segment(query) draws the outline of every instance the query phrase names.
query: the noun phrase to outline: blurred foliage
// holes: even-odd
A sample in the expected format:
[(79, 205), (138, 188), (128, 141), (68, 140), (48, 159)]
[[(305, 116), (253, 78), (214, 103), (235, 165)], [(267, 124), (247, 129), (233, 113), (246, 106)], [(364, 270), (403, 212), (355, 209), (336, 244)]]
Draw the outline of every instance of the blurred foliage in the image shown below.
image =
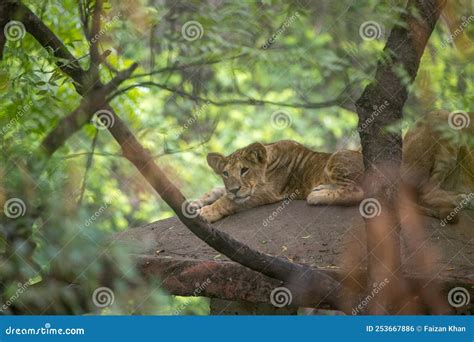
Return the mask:
[[(357, 117), (348, 105), (332, 106), (317, 109), (269, 104), (219, 104), (238, 99), (252, 103), (257, 100), (290, 104), (316, 103), (336, 99), (350, 85), (350, 90), (342, 96), (345, 104), (352, 103), (372, 78), (386, 38), (403, 11), (404, 1), (283, 1), (269, 0), (240, 2), (219, 0), (177, 2), (172, 0), (110, 0), (104, 5), (100, 50), (110, 49), (112, 53), (107, 59), (110, 69), (102, 64), (100, 72), (104, 81), (112, 78), (112, 69), (122, 69), (134, 62), (141, 64), (133, 77), (122, 85), (111, 103), (140, 140), (156, 157), (156, 161), (189, 198), (195, 198), (220, 182), (205, 163), (205, 155), (211, 151), (227, 153), (254, 141), (270, 142), (282, 139), (294, 139), (318, 150), (331, 151), (342, 148), (358, 148)], [(18, 286), (32, 279), (32, 284), (7, 312), (27, 313), (32, 305), (47, 311), (51, 305), (59, 312), (97, 312), (90, 299), (92, 291), (108, 282), (102, 278), (105, 267), (113, 272), (114, 304), (103, 312), (172, 314), (180, 307), (179, 314), (207, 314), (207, 301), (167, 296), (157, 284), (150, 286), (139, 279), (125, 251), (107, 240), (109, 234), (171, 216), (172, 212), (121, 154), (119, 147), (106, 130), (98, 131), (91, 123), (85, 126), (48, 160), (42, 157), (40, 143), (61, 118), (76, 108), (81, 100), (70, 80), (55, 67), (55, 59), (27, 33), (23, 39), (7, 42), (0, 70), (0, 144), (0, 204), (11, 198), (20, 198), (25, 204), (26, 212), (17, 219), (1, 216), (1, 276), (4, 302), (14, 294)], [(461, 2), (451, 4), (451, 17), (442, 19), (430, 40), (405, 110), (407, 123), (433, 109), (472, 110), (474, 92), (472, 51), (449, 40), (448, 21), (455, 26), (470, 15), (470, 9)], [(76, 0), (24, 1), (79, 59), (82, 66), (87, 69), (89, 43), (85, 38)], [(381, 28), (379, 39), (363, 40), (358, 29), (367, 21), (376, 21)], [(198, 40), (185, 39), (183, 29), (189, 21), (197, 21), (202, 28)], [(272, 114), (281, 110), (291, 119), (288, 127), (281, 129), (272, 123)], [(470, 42), (474, 29), (473, 24), (463, 27), (462, 37)], [(88, 157), (93, 159), (90, 170), (85, 172)], [(89, 311), (78, 304), (81, 300), (88, 302)], [(97, 134), (97, 144), (92, 152), (92, 139)], [(81, 284), (80, 291), (73, 284)]]

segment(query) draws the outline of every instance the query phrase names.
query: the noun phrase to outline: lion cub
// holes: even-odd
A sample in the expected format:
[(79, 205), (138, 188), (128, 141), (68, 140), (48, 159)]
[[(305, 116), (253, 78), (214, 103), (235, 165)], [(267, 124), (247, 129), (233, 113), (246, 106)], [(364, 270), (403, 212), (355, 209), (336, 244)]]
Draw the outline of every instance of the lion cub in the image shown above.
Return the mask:
[(294, 141), (284, 140), (269, 144), (254, 143), (236, 151), (226, 157), (217, 153), (209, 153), (206, 160), (210, 166), (223, 180), (225, 188), (216, 188), (191, 204), (196, 208), (200, 208), (200, 217), (210, 223), (237, 212), (254, 207), (281, 201), (286, 198), (297, 199), (305, 199), (309, 204), (356, 205), (363, 199), (363, 192), (359, 184), (363, 173), (363, 166), (361, 154), (355, 151), (343, 150), (333, 153), (322, 153), (313, 151)]
[[(342, 150), (331, 154), (313, 151), (294, 141), (284, 140), (269, 144), (255, 143), (238, 150), (226, 157), (216, 153), (210, 153), (207, 158), (208, 163), (216, 173), (223, 178), (225, 188), (216, 188), (191, 204), (196, 208), (200, 208), (200, 216), (210, 223), (239, 211), (262, 205), (281, 201), (286, 198), (297, 199), (305, 199), (309, 204), (356, 205), (365, 197), (360, 184), (363, 173), (362, 153), (356, 151)], [(417, 207), (421, 213), (442, 219), (449, 223), (454, 223), (457, 212), (462, 209), (474, 209), (474, 147), (472, 143), (474, 136), (474, 125), (468, 123), (474, 120), (474, 112), (451, 112), (439, 110), (428, 113), (413, 127), (408, 131), (404, 139), (401, 172), (403, 182), (415, 188), (419, 195)], [(462, 125), (458, 127), (454, 126), (459, 118)]]

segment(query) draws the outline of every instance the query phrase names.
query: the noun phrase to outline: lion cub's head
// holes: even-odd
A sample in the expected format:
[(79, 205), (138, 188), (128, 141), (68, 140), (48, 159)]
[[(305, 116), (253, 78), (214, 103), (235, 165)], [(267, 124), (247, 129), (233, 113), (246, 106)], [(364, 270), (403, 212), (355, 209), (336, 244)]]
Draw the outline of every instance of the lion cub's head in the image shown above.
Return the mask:
[(238, 150), (226, 157), (217, 153), (209, 153), (207, 157), (207, 162), (216, 173), (222, 177), (228, 197), (238, 203), (242, 203), (248, 200), (253, 194), (257, 185), (265, 183), (265, 174), (267, 162), (267, 153), (263, 144), (259, 143), (255, 143)]

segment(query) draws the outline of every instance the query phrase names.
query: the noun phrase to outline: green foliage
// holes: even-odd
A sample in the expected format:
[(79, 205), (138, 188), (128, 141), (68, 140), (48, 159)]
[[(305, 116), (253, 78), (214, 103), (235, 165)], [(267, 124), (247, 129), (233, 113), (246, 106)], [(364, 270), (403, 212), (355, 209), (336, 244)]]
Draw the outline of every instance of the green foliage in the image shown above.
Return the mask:
[[(357, 116), (351, 109), (333, 105), (317, 109), (292, 104), (317, 103), (335, 99), (351, 84), (351, 90), (341, 96), (348, 103), (353, 102), (373, 76), (378, 59), (382, 57), (385, 40), (403, 9), (375, 0), (364, 3), (348, 1), (208, 1), (165, 2), (152, 0), (135, 1), (107, 1), (101, 21), (104, 30), (100, 38), (100, 51), (111, 50), (107, 63), (119, 71), (137, 61), (140, 65), (132, 78), (121, 85), (120, 89), (131, 88), (114, 96), (111, 104), (144, 145), (156, 156), (156, 161), (189, 198), (195, 198), (220, 182), (204, 161), (209, 151), (228, 153), (254, 141), (272, 142), (281, 139), (294, 139), (321, 151), (358, 147)], [(171, 216), (172, 212), (124, 157), (119, 147), (106, 130), (99, 131), (90, 169), (86, 175), (86, 165), (92, 151), (92, 141), (97, 129), (88, 123), (47, 161), (39, 145), (59, 120), (77, 107), (81, 99), (69, 78), (56, 68), (57, 60), (37, 43), (31, 35), (26, 34), (22, 40), (6, 42), (0, 72), (0, 121), (1, 127), (0, 204), (13, 197), (23, 199), (27, 213), (16, 220), (2, 216), (0, 242), (2, 268), (0, 277), (12, 280), (4, 285), (5, 298), (10, 297), (17, 283), (36, 279), (21, 300), (42, 306), (66, 297), (72, 312), (89, 312), (79, 309), (77, 292), (65, 283), (88, 283), (87, 294), (102, 285), (103, 253), (121, 280), (113, 283), (116, 297), (128, 293), (105, 313), (149, 313), (172, 314), (185, 303), (182, 314), (207, 314), (206, 302), (196, 298), (191, 300), (166, 296), (161, 289), (139, 282), (125, 250), (108, 245), (107, 238), (113, 233)], [(473, 64), (467, 62), (467, 56), (446, 42), (448, 30), (441, 22), (430, 40), (405, 110), (407, 122), (412, 122), (424, 112), (438, 108), (450, 110), (473, 110)], [(31, 1), (24, 1), (64, 43), (85, 69), (89, 67), (89, 43), (85, 37), (76, 0)], [(378, 40), (363, 40), (359, 32), (360, 26), (371, 19), (384, 27)], [(202, 29), (197, 38), (185, 39), (183, 29), (189, 21), (198, 22)], [(104, 81), (110, 80), (114, 73), (102, 64), (99, 70)], [(284, 113), (284, 128), (274, 122), (275, 113)], [(39, 275), (61, 274), (65, 279), (49, 281)], [(466, 26), (463, 35), (473, 38), (474, 25)], [(236, 99), (258, 104), (224, 104)], [(91, 9), (94, 1), (84, 1)], [(205, 102), (207, 98), (221, 105)], [(84, 183), (84, 197), (79, 200)], [(8, 259), (8, 252), (16, 257)]]

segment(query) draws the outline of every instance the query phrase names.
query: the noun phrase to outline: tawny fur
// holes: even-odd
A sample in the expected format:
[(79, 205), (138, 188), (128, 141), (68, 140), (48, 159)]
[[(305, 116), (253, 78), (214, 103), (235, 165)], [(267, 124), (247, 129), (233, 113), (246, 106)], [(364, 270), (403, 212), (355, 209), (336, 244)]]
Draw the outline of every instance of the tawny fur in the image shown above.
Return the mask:
[[(359, 152), (346, 150), (336, 152), (332, 154), (313, 151), (294, 141), (284, 140), (269, 144), (255, 143), (236, 151), (227, 157), (214, 153), (208, 155), (208, 162), (215, 172), (222, 177), (225, 187), (225, 194), (217, 197), (215, 193), (222, 193), (222, 188), (215, 188), (193, 204), (198, 207), (202, 207), (200, 214), (202, 218), (209, 222), (213, 222), (239, 211), (266, 204), (277, 202), (286, 198), (299, 199), (306, 199), (309, 204), (328, 204), (351, 205), (359, 203), (364, 196), (359, 184), (363, 171), (362, 159)], [(206, 199), (218, 197), (212, 204)]]
[(463, 113), (465, 119), (469, 118), (470, 124), (461, 129), (454, 129), (452, 125), (455, 117), (450, 117), (450, 112), (443, 110), (428, 112), (413, 128), (408, 131), (404, 138), (403, 160), (401, 174), (404, 182), (416, 188), (419, 198), (419, 204), (425, 208), (428, 214), (436, 217), (443, 218), (452, 213), (454, 208), (463, 209), (474, 209), (474, 147), (472, 143), (474, 139), (474, 113)]
[[(283, 140), (269, 144), (255, 143), (240, 149), (226, 157), (216, 153), (210, 153), (207, 158), (208, 163), (216, 173), (222, 177), (225, 187), (212, 190), (193, 203), (195, 207), (200, 208), (200, 217), (209, 222), (214, 222), (228, 215), (257, 206), (277, 202), (286, 198), (297, 199), (305, 199), (310, 205), (357, 205), (364, 197), (360, 184), (363, 173), (362, 155), (359, 151), (342, 150), (331, 154), (313, 151), (294, 141)], [(436, 217), (443, 218), (462, 202), (465, 208), (473, 208), (474, 200), (470, 196), (474, 191), (474, 156), (472, 147), (460, 141), (455, 143), (451, 140), (444, 137), (439, 125), (447, 126), (449, 111), (436, 111), (427, 114), (425, 118), (407, 133), (404, 144), (402, 174), (404, 181), (415, 186), (420, 196), (420, 207), (424, 213)], [(455, 134), (471, 134), (472, 130), (467, 133), (461, 130)]]

